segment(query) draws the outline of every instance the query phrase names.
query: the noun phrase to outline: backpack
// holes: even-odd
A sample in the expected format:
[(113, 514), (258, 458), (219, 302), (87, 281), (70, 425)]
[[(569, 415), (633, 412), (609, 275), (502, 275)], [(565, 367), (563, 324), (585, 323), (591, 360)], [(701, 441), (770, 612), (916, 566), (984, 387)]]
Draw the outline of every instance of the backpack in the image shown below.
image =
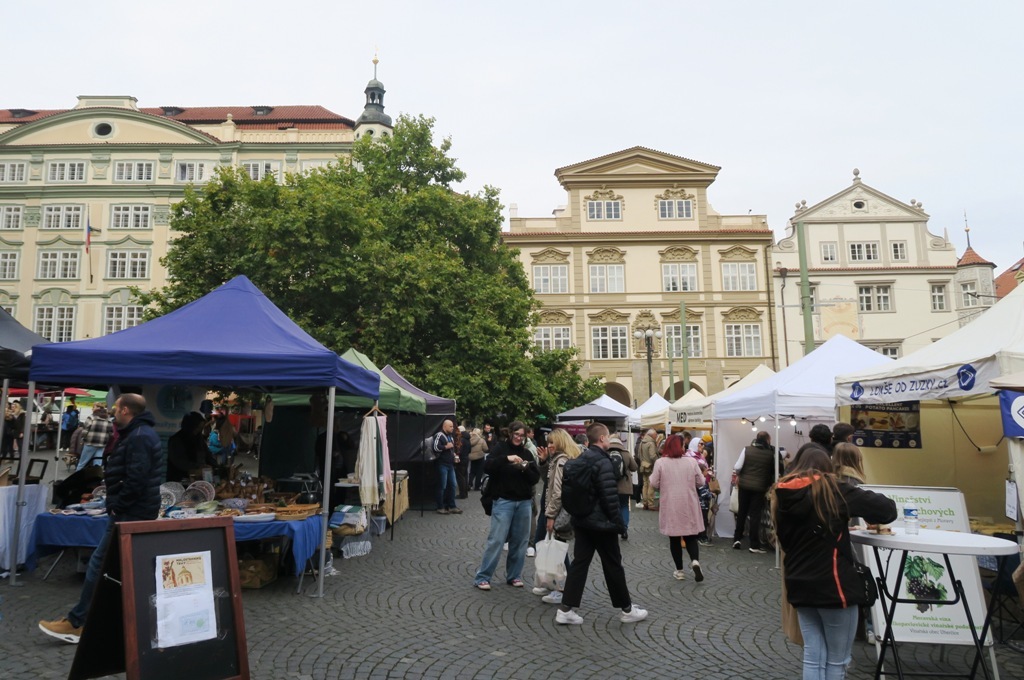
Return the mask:
[(561, 499), (563, 508), (574, 517), (587, 517), (592, 513), (596, 502), (595, 486), (597, 481), (595, 468), (581, 456), (567, 461), (563, 468)]
[(616, 481), (625, 479), (628, 473), (628, 469), (621, 453), (611, 449), (608, 453), (612, 463)]
[(72, 432), (79, 427), (79, 413), (77, 410), (73, 410), (68, 413), (67, 424), (66, 430)]
[(437, 456), (434, 450), (434, 434), (422, 440), (421, 446), (425, 462), (432, 462), (436, 460)]
[(481, 503), (486, 515), (490, 516), (492, 512), (494, 498), (491, 494), (491, 476), (485, 474), (482, 479), (480, 487), (481, 496), (480, 497)]

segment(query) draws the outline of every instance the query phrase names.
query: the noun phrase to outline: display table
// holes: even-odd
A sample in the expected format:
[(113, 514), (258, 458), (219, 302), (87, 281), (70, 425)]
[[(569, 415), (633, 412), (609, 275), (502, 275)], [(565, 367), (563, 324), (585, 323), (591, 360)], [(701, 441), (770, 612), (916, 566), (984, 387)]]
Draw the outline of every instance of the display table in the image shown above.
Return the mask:
[[(37, 515), (45, 510), (47, 505), (47, 493), (50, 487), (37, 484), (24, 485), (23, 501), (25, 505), (21, 514), (21, 525), (18, 536), (18, 552), (16, 564), (24, 564), (30, 553), (30, 540)], [(0, 572), (11, 570), (15, 565), (11, 563), (10, 546), (14, 534), (18, 487), (14, 486), (0, 487)]]
[[(37, 558), (70, 547), (95, 547), (103, 535), (108, 520), (107, 516), (97, 517), (43, 513), (35, 516), (35, 524), (31, 542), (33, 552), (26, 564), (28, 569), (34, 569)], [(303, 574), (305, 564), (315, 553), (325, 533), (322, 515), (315, 515), (300, 521), (234, 522), (235, 541), (240, 542), (282, 536), (290, 538), (294, 571), (297, 576)], [(190, 519), (164, 521), (186, 522)]]
[[(895, 638), (893, 622), (897, 604), (928, 605), (962, 605), (975, 648), (975, 657), (970, 673), (958, 677), (974, 678), (980, 665), (985, 678), (991, 677), (983, 659), (985, 641), (993, 612), (986, 615), (980, 634), (972, 616), (962, 580), (966, 575), (956, 576), (949, 555), (984, 556), (1007, 556), (1020, 550), (1016, 543), (983, 535), (958, 532), (921, 529), (917, 535), (906, 535), (902, 528), (893, 528), (893, 534), (885, 535), (870, 533), (864, 530), (851, 531), (851, 538), (854, 543), (870, 546), (873, 550), (877, 569), (880, 602), (885, 621), (885, 631), (879, 651), (875, 674), (876, 679), (882, 676), (886, 653), (891, 647), (894, 664), (899, 678), (905, 677), (898, 651), (898, 642)], [(954, 595), (951, 599), (933, 599), (900, 597), (901, 589), (908, 556), (910, 552), (942, 554), (948, 576), (953, 585)], [(894, 551), (900, 554), (894, 585), (890, 591), (889, 584), (888, 560), (883, 561), (881, 551)]]

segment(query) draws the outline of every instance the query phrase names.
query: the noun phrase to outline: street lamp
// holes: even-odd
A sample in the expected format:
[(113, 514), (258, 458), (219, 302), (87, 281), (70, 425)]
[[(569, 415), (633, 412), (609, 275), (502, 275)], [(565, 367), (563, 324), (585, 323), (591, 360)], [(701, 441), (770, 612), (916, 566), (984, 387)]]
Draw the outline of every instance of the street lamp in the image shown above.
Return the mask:
[(662, 338), (662, 333), (660, 330), (656, 331), (652, 329), (647, 329), (646, 331), (636, 330), (633, 335), (637, 339), (644, 339), (646, 348), (649, 386), (650, 396), (653, 396), (652, 358), (653, 348), (653, 338)]

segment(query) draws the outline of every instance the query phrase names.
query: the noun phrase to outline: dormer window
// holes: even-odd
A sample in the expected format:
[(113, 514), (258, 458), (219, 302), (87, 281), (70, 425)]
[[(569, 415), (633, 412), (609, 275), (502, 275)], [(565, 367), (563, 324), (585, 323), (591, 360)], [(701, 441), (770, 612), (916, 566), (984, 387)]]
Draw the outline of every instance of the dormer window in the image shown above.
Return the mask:
[(23, 109), (10, 109), (9, 111), (14, 119), (26, 118), (31, 116), (36, 115), (37, 112), (31, 110)]
[(183, 108), (172, 106), (162, 106), (163, 115), (168, 116), (176, 116), (184, 112)]
[(265, 116), (269, 115), (272, 111), (274, 107), (264, 106), (254, 106), (253, 109), (254, 115), (259, 116)]

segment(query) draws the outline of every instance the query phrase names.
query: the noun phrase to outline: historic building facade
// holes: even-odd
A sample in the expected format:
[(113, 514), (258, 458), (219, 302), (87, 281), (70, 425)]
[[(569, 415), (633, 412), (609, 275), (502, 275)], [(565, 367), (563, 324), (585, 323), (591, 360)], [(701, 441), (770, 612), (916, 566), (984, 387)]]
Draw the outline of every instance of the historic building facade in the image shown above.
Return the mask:
[(147, 290), (164, 285), (167, 275), (160, 263), (173, 236), (168, 226), (172, 205), (183, 197), (188, 185), (203, 185), (220, 165), (240, 166), (254, 179), (312, 170), (350, 153), (353, 140), (364, 134), (387, 135), (392, 123), (383, 108), (384, 87), (375, 77), (366, 88), (366, 110), (356, 122), (319, 106), (139, 107), (131, 96), (82, 96), (71, 110), (0, 109), (0, 303), (24, 325), (56, 342), (104, 335), (139, 323), (143, 309), (131, 301), (130, 286)]
[[(670, 396), (669, 372), (674, 373), (675, 397), (681, 396), (684, 347), (692, 386), (706, 393), (718, 392), (762, 363), (776, 368), (775, 321), (771, 285), (773, 236), (764, 215), (721, 216), (708, 203), (708, 190), (721, 168), (650, 149), (636, 147), (558, 169), (554, 174), (567, 193), (567, 204), (555, 210), (551, 218), (520, 218), (512, 206), (506, 243), (520, 250), (520, 258), (543, 307), (534, 334), (536, 345), (542, 348), (577, 347), (584, 364), (583, 375), (602, 377), (608, 394), (625, 404), (642, 403), (652, 392)], [(650, 364), (645, 339), (634, 337), (652, 330)], [(680, 302), (685, 302), (685, 318), (681, 318)]]
[(804, 224), (815, 345), (819, 344), (840, 333), (893, 358), (909, 354), (956, 330), (994, 302), (993, 267), (969, 246), (960, 258), (948, 236), (930, 233), (927, 216), (920, 201), (902, 202), (863, 183), (856, 169), (850, 186), (814, 205), (797, 204), (795, 214), (790, 218), (787, 233), (773, 248), (775, 298), (779, 309), (778, 355), (785, 366), (803, 357), (804, 328), (801, 304), (800, 270), (796, 223)]

